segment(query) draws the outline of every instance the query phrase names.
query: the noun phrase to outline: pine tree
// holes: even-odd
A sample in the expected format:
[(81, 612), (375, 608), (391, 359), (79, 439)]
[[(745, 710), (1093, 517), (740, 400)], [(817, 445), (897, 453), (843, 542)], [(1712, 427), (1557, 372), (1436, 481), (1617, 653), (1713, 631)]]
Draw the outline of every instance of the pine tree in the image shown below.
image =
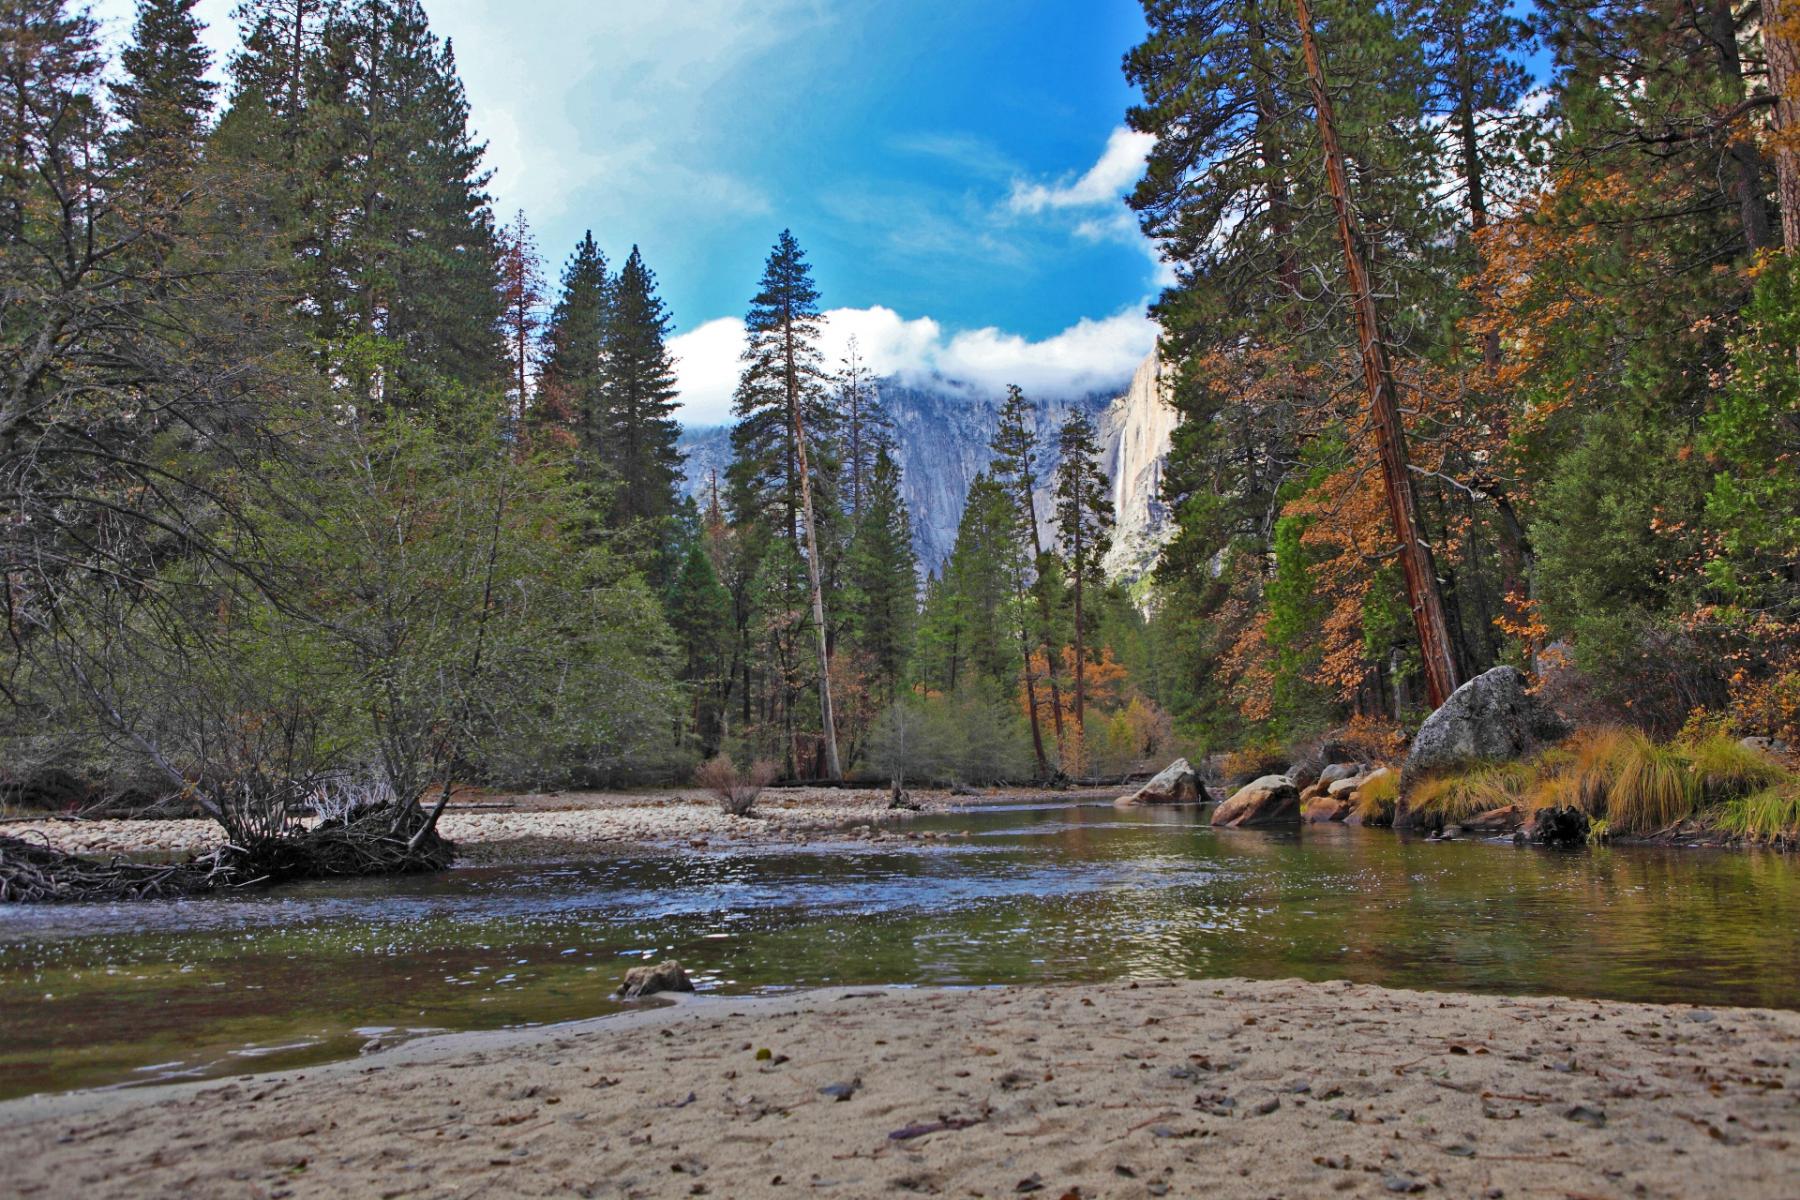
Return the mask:
[(653, 275), (634, 245), (614, 285), (599, 378), (599, 395), (613, 473), (618, 482), (614, 505), (614, 523), (620, 527), (665, 519), (675, 510), (683, 457), (678, 447), (680, 428), (675, 418), (677, 383), (674, 359), (665, 345), (671, 322)]
[(791, 233), (783, 230), (767, 261), (759, 290), (746, 317), (747, 337), (743, 371), (734, 401), (735, 424), (731, 433), (733, 460), (727, 473), (732, 511), (738, 524), (752, 523), (797, 545), (802, 540), (801, 483), (796, 428), (804, 427), (810, 442), (811, 483), (822, 512), (829, 509), (834, 492), (831, 447), (837, 432), (837, 415), (830, 401), (830, 379), (822, 366), (818, 345), (821, 332), (819, 298), (803, 253)]
[(576, 436), (578, 462), (588, 482), (596, 482), (608, 468), (609, 436), (601, 394), (601, 369), (611, 315), (613, 287), (605, 258), (589, 231), (577, 245), (563, 269), (560, 294), (548, 320), (540, 389), (547, 403), (566, 415)]
[(202, 26), (192, 12), (199, 0), (139, 0), (131, 44), (120, 53), (124, 78), (111, 86), (115, 114), (124, 126), (115, 141), (114, 163), (133, 173), (154, 175), (192, 166), (209, 123), (217, 85), (207, 77), (211, 55), (201, 41)]
[(733, 460), (728, 472), (734, 513), (738, 523), (752, 525), (804, 562), (810, 590), (818, 653), (818, 682), (827, 772), (836, 779), (839, 769), (831, 696), (829, 634), (823, 604), (824, 565), (820, 559), (819, 516), (835, 509), (831, 481), (836, 474), (831, 447), (836, 425), (818, 345), (821, 330), (818, 297), (803, 253), (790, 232), (783, 230), (768, 259), (759, 291), (746, 318), (747, 338), (743, 371), (734, 401), (737, 422), (731, 433)]
[[(469, 107), (451, 47), (434, 36), (418, 0), (365, 0), (333, 14), (305, 71), (304, 136), (297, 136), (293, 175), (298, 184), (300, 282), (323, 339), (347, 354), (331, 368), (372, 401), (424, 409), (505, 386), (507, 357), (501, 341), (496, 237), (482, 160), (484, 148), (469, 132)], [(358, 359), (366, 338), (381, 338), (391, 349), (378, 369), (367, 369)]]
[(516, 428), (523, 428), (532, 398), (532, 387), (541, 350), (539, 336), (543, 321), (544, 284), (541, 259), (525, 213), (521, 210), (499, 234), (499, 292), (502, 306), (501, 327), (504, 334), (509, 362), (510, 414)]
[(1034, 605), (1017, 605), (1020, 624), (1018, 638), (1034, 751), (1041, 770), (1048, 774), (1048, 760), (1043, 741), (1034, 647), (1041, 650), (1060, 762), (1066, 746), (1060, 683), (1054, 671), (1061, 654), (1055, 644), (1053, 614), (1057, 601), (1059, 576), (1044, 548), (1036, 501), (1038, 444), (1032, 408), (1019, 387), (1010, 384), (991, 445), (993, 456), (992, 475), (1012, 499), (1015, 516), (1014, 533), (1030, 571), (1019, 571), (1019, 584), (1030, 588)]
[(857, 339), (851, 336), (836, 380), (839, 412), (842, 428), (844, 480), (848, 513), (853, 524), (861, 519), (865, 501), (873, 482), (877, 459), (883, 452), (891, 452), (893, 441), (893, 421), (882, 402), (877, 384), (862, 360)]
[(1108, 483), (1099, 461), (1100, 456), (1096, 426), (1086, 412), (1078, 408), (1066, 420), (1059, 433), (1060, 460), (1056, 491), (1056, 517), (1061, 549), (1067, 562), (1073, 602), (1074, 714), (1076, 731), (1084, 729), (1086, 698), (1086, 669), (1089, 623), (1084, 601), (1089, 590), (1098, 591), (1105, 587), (1103, 560), (1111, 546), (1111, 533), (1115, 519)]
[(0, 9), (0, 89), (5, 99), (0, 105), (0, 240), (15, 243), (26, 237), (30, 192), (41, 167), (77, 157), (80, 149), (95, 142), (100, 124), (94, 111), (93, 92), (101, 67), (97, 27), (85, 9), (73, 9), (67, 0), (9, 0)]
[(663, 592), (664, 607), (681, 656), (680, 678), (688, 693), (692, 726), (699, 736), (703, 756), (716, 753), (723, 739), (723, 717), (730, 683), (730, 656), (732, 622), (731, 599), (708, 554), (708, 534), (697, 507), (690, 498), (672, 522), (675, 528), (672, 551), (677, 563)]
[(917, 610), (917, 562), (913, 551), (910, 521), (901, 492), (901, 470), (885, 448), (876, 452), (866, 502), (850, 545), (845, 566), (846, 596), (850, 626), (855, 643), (873, 660), (879, 703), (891, 703), (896, 697), (911, 650)]

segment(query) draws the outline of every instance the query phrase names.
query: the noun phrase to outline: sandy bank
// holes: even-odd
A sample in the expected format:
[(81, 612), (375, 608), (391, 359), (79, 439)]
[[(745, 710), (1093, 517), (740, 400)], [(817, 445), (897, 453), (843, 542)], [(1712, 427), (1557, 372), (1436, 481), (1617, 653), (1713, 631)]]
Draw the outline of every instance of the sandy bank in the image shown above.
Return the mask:
[(0, 1142), (10, 1195), (29, 1196), (870, 1196), (913, 1193), (979, 1197), (1320, 1196), (1794, 1197), (1800, 1174), (1800, 1014), (1409, 993), (1361, 986), (1222, 981), (964, 992), (847, 990), (756, 1000), (713, 999), (570, 1027), (441, 1038), (323, 1069), (214, 1084), (37, 1099), (0, 1105)]
[[(584, 847), (677, 846), (698, 842), (754, 845), (813, 840), (830, 832), (857, 836), (876, 827), (902, 825), (915, 814), (889, 809), (887, 793), (874, 790), (821, 788), (772, 789), (759, 801), (755, 818), (729, 818), (704, 794), (691, 789), (636, 793), (471, 794), (448, 809), (440, 825), (445, 835), (478, 859), (483, 847), (526, 841)], [(77, 854), (189, 854), (212, 849), (224, 840), (220, 826), (209, 820), (47, 820), (0, 821), (0, 834), (44, 839), (54, 848)], [(1063, 801), (1113, 793), (996, 793), (964, 797), (936, 791), (912, 793), (926, 812), (997, 800), (1013, 802), (1036, 799)]]

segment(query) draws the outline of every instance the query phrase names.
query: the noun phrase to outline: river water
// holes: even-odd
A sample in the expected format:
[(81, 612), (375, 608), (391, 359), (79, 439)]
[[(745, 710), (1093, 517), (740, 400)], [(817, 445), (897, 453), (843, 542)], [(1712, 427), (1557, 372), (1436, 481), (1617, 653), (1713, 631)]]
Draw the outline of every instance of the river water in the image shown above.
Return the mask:
[(703, 991), (745, 994), (830, 984), (976, 985), (1204, 976), (1343, 978), (1398, 987), (1800, 1008), (1800, 861), (1791, 856), (1630, 847), (1559, 852), (1484, 843), (1429, 844), (1378, 831), (1326, 826), (1276, 833), (1210, 830), (1198, 812), (1074, 806), (984, 808), (915, 820), (912, 832), (949, 835), (925, 840), (460, 868), (437, 876), (301, 885), (261, 894), (168, 903), (0, 909), (0, 1096), (300, 1066), (354, 1054), (373, 1038), (564, 1021), (616, 1011), (611, 995), (625, 967), (646, 959), (679, 958)]

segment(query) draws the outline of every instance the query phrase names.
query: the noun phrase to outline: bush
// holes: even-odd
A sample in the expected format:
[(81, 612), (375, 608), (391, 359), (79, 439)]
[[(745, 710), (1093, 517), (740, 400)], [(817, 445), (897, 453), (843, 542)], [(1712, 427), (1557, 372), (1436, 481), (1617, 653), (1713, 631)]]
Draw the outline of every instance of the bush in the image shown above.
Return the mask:
[(695, 784), (711, 793), (727, 815), (741, 817), (749, 815), (762, 790), (776, 778), (779, 770), (774, 763), (764, 759), (755, 760), (747, 769), (741, 771), (728, 756), (721, 754), (700, 765), (694, 772)]

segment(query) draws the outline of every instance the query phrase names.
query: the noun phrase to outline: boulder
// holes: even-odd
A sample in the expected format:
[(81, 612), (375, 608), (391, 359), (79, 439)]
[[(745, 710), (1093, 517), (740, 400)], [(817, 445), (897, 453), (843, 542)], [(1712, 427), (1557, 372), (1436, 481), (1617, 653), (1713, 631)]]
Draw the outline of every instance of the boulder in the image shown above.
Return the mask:
[(1515, 668), (1503, 665), (1464, 683), (1418, 730), (1403, 768), (1403, 779), (1409, 784), (1425, 776), (1454, 770), (1478, 763), (1519, 759), (1567, 736), (1571, 729), (1548, 706), (1527, 691), (1525, 676)]
[(1171, 764), (1136, 792), (1120, 798), (1116, 803), (1120, 807), (1144, 805), (1195, 803), (1207, 799), (1200, 775), (1184, 757)]
[(1318, 780), (1320, 784), (1328, 787), (1332, 784), (1344, 780), (1357, 778), (1364, 772), (1360, 764), (1346, 763), (1337, 763), (1327, 766), (1320, 774)]
[(1484, 811), (1462, 821), (1463, 828), (1472, 833), (1501, 834), (1514, 832), (1524, 824), (1525, 814), (1519, 804), (1511, 804)]
[(1327, 794), (1334, 797), (1353, 792), (1360, 788), (1364, 781), (1361, 777), (1339, 778), (1329, 784), (1326, 789)]
[(1328, 823), (1345, 823), (1353, 813), (1355, 808), (1352, 794), (1345, 793), (1334, 796), (1318, 796), (1304, 803), (1302, 811), (1305, 823), (1311, 824)]
[(1298, 824), (1301, 819), (1299, 791), (1286, 775), (1269, 775), (1258, 779), (1243, 787), (1214, 811), (1211, 823), (1217, 827), (1243, 828), (1248, 827)]
[(681, 964), (674, 960), (667, 960), (658, 965), (633, 967), (628, 970), (618, 992), (623, 999), (634, 999), (662, 992), (694, 992), (693, 984)]

